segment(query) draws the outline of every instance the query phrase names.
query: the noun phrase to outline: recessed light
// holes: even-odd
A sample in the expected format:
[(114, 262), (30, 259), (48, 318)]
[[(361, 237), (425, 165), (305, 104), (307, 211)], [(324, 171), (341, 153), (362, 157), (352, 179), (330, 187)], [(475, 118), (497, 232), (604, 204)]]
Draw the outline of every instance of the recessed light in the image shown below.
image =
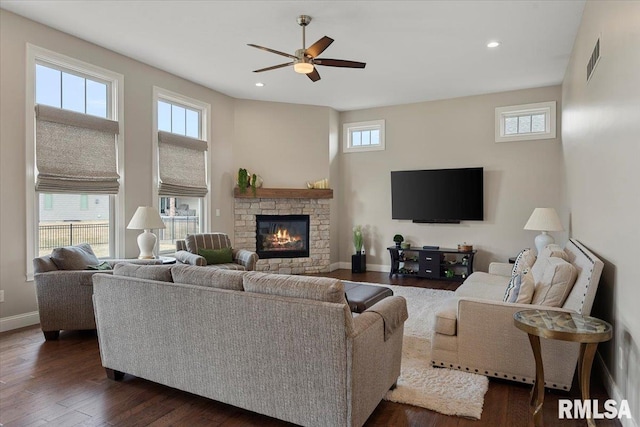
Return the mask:
[(255, 86), (259, 87), (263, 87), (264, 85), (264, 83), (258, 82), (254, 84), (256, 85)]
[(500, 46), (501, 43), (497, 41), (492, 41), (487, 44), (487, 47), (491, 48), (495, 48), (499, 46)]

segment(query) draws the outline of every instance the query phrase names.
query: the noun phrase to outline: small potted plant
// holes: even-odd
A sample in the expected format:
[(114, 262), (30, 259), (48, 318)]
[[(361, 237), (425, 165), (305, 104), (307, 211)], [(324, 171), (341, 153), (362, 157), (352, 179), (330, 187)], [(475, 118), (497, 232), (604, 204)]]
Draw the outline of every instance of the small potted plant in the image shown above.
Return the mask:
[(401, 244), (404, 240), (404, 237), (400, 234), (396, 234), (395, 236), (394, 234), (393, 241), (394, 241), (397, 248), (399, 249), (401, 248)]
[(353, 227), (353, 241), (356, 253), (355, 255), (352, 255), (352, 273), (362, 273), (366, 272), (366, 256), (363, 250), (363, 238), (362, 227), (360, 225)]
[(362, 229), (360, 225), (353, 227), (353, 240), (355, 248), (356, 254), (360, 255), (362, 252), (363, 244), (363, 240)]

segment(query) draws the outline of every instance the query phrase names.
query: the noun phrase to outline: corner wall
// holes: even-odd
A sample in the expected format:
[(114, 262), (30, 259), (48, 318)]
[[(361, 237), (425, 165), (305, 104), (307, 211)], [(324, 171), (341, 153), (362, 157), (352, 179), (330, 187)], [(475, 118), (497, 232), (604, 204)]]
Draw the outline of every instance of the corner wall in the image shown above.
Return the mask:
[[(614, 339), (599, 345), (599, 352), (610, 375), (609, 392), (616, 400), (627, 399), (637, 426), (640, 419), (640, 313), (638, 306), (640, 299), (640, 281), (638, 277), (638, 244), (640, 240), (640, 227), (638, 216), (640, 209), (640, 76), (640, 2), (628, 1), (588, 1), (586, 5), (563, 85), (563, 146), (566, 168), (569, 207), (571, 212), (571, 235), (580, 240), (603, 260), (605, 264), (592, 314), (610, 322), (614, 327)], [(599, 35), (601, 56), (590, 81), (586, 82), (586, 65)], [(623, 425), (634, 425), (630, 420), (622, 419)]]

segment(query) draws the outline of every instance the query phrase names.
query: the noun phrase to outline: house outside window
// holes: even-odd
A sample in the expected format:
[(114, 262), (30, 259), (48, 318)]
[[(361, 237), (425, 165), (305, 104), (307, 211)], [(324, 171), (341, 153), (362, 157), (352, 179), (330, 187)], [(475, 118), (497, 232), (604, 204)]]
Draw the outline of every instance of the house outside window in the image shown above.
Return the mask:
[(495, 142), (505, 142), (549, 139), (556, 138), (556, 101), (531, 104), (501, 107), (495, 108)]
[[(85, 242), (89, 243), (98, 257), (115, 257), (124, 236), (115, 232), (117, 215), (116, 199), (121, 187), (116, 179), (110, 190), (99, 189), (96, 194), (77, 193), (63, 188), (43, 192), (45, 186), (37, 187), (51, 177), (41, 174), (39, 156), (46, 157), (48, 148), (38, 148), (38, 144), (43, 145), (48, 135), (40, 128), (51, 119), (46, 116), (45, 111), (60, 111), (62, 115), (74, 114), (78, 117), (89, 116), (99, 118), (87, 120), (107, 121), (114, 127), (120, 121), (122, 108), (119, 102), (123, 85), (121, 75), (94, 66), (29, 44), (27, 50), (28, 65), (27, 70), (27, 100), (29, 108), (35, 108), (35, 114), (27, 116), (27, 127), (39, 131), (27, 134), (27, 170), (34, 171), (27, 183), (27, 193), (35, 197), (27, 197), (27, 231), (28, 245), (27, 279), (31, 281), (33, 272), (31, 258), (49, 254), (53, 248)], [(117, 132), (113, 134), (112, 156), (114, 168), (122, 168), (121, 157), (115, 160), (122, 148), (122, 140)], [(65, 125), (52, 123), (57, 132), (65, 132)], [(83, 132), (83, 128), (71, 125), (72, 131)], [(106, 140), (110, 132), (106, 132)]]
[[(162, 182), (162, 167), (166, 172), (167, 166), (176, 166), (178, 158), (172, 157), (172, 153), (162, 153), (162, 135), (176, 135), (180, 137), (184, 137), (187, 144), (191, 141), (195, 143), (206, 142), (209, 105), (197, 100), (156, 87), (154, 91), (154, 108), (156, 109), (154, 134), (158, 135), (154, 142), (158, 155), (155, 157), (158, 183), (158, 209), (166, 228), (158, 231), (158, 254), (175, 252), (175, 240), (184, 239), (186, 235), (202, 232), (204, 228), (205, 209), (207, 196), (198, 194), (177, 194), (170, 190), (171, 194), (164, 194), (166, 190)], [(202, 162), (203, 168), (208, 162), (207, 152), (194, 151), (187, 154), (194, 157), (194, 165)], [(206, 169), (202, 169), (200, 179), (206, 183), (207, 179)], [(185, 174), (195, 171), (184, 169)]]
[(348, 153), (366, 151), (380, 151), (385, 149), (385, 120), (375, 120), (366, 122), (346, 123), (343, 126), (343, 152)]

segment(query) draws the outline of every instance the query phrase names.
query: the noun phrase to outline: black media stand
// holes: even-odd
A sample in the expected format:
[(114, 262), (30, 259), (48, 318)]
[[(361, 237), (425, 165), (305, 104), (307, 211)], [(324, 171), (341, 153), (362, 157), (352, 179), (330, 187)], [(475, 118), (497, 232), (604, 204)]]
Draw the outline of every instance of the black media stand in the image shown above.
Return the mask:
[(438, 249), (424, 249), (421, 247), (411, 247), (407, 249), (401, 249), (394, 246), (388, 248), (391, 258), (391, 270), (388, 277), (395, 275), (400, 276), (409, 276), (441, 280), (463, 281), (467, 277), (473, 272), (473, 260), (476, 250), (464, 252), (453, 249), (442, 248)]

